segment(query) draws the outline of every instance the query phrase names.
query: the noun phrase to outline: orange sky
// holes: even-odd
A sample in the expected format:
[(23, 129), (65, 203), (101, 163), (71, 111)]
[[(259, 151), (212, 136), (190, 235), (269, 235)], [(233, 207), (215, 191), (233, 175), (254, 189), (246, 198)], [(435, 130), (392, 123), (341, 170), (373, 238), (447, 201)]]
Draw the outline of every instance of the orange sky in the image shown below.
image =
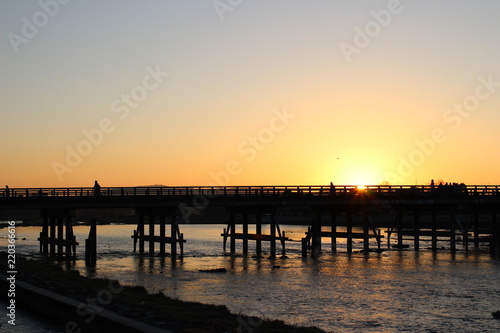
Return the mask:
[[(499, 184), (497, 144), (500, 140), (500, 69), (498, 63), (500, 48), (491, 31), (499, 31), (498, 4), (490, 2), (403, 2), (392, 8), (387, 1), (361, 1), (354, 3), (323, 1), (267, 4), (247, 2), (226, 12), (219, 12), (209, 3), (152, 2), (145, 4), (112, 1), (102, 4), (76, 2), (60, 6), (59, 11), (45, 22), (32, 21), (43, 10), (37, 2), (1, 2), (0, 9), (2, 31), (8, 32), (1, 43), (0, 106), (1, 157), (0, 180), (12, 187), (91, 186), (96, 178), (102, 186), (171, 185), (262, 185), (379, 184), (385, 180), (395, 184), (426, 184), (431, 178), (470, 184)], [(26, 17), (36, 29), (31, 32), (22, 17)]]

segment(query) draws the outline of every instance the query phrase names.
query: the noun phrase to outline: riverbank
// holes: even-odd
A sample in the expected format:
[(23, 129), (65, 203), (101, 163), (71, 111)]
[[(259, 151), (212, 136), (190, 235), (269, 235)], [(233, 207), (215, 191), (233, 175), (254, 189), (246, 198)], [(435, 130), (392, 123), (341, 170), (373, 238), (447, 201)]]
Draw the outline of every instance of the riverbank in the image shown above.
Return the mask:
[[(232, 313), (224, 306), (181, 301), (167, 297), (160, 293), (150, 294), (142, 287), (135, 287), (121, 286), (117, 281), (82, 277), (78, 271), (70, 270), (65, 270), (59, 265), (50, 260), (34, 260), (22, 257), (18, 255), (16, 259), (16, 280), (21, 281), (66, 297), (75, 301), (75, 321), (63, 317), (58, 323), (63, 331), (68, 331), (68, 322), (75, 322), (69, 326), (73, 329), (79, 328), (83, 330), (94, 322), (94, 318), (104, 310), (166, 330), (177, 332), (288, 332), (324, 332), (313, 327), (296, 327), (288, 325), (281, 321), (262, 318), (249, 317)], [(7, 254), (0, 251), (0, 265), (2, 272), (6, 272)], [(1, 293), (4, 298), (7, 293)]]

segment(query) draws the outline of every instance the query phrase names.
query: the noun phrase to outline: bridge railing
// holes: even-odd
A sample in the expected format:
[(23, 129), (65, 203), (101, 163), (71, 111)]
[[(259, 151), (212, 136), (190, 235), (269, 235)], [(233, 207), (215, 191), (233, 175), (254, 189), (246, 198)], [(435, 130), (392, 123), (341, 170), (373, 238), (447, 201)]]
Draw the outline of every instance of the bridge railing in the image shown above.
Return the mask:
[(376, 185), (364, 186), (346, 185), (336, 186), (300, 185), (298, 186), (225, 186), (221, 187), (213, 186), (153, 187), (102, 187), (98, 192), (92, 187), (66, 188), (24, 188), (0, 189), (0, 198), (13, 197), (91, 197), (100, 196), (104, 197), (125, 196), (205, 196), (209, 197), (218, 196), (268, 196), (301, 195), (326, 197), (331, 196), (354, 195), (364, 194), (369, 195), (429, 195), (433, 194), (440, 195), (500, 195), (500, 185), (444, 185), (440, 186), (420, 185)]

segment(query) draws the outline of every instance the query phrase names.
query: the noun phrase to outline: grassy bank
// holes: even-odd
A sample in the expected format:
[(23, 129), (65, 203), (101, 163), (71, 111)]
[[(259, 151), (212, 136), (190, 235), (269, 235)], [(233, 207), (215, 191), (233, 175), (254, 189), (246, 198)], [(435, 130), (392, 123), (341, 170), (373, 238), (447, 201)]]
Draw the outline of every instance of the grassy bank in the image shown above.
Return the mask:
[[(156, 294), (150, 294), (142, 287), (121, 287), (118, 282), (105, 279), (86, 278), (80, 275), (78, 271), (65, 271), (60, 266), (48, 260), (32, 260), (17, 256), (16, 261), (17, 279), (56, 293), (66, 296), (82, 303), (81, 313), (82, 319), (89, 318), (93, 309), (98, 312), (101, 307), (123, 316), (147, 323), (153, 326), (177, 332), (309, 332), (324, 332), (316, 328), (300, 328), (287, 325), (281, 321), (258, 318), (252, 318), (232, 313), (224, 306), (210, 305), (193, 302), (186, 302), (170, 298), (160, 293)], [(7, 254), (0, 251), (0, 264), (2, 272), (6, 272)]]

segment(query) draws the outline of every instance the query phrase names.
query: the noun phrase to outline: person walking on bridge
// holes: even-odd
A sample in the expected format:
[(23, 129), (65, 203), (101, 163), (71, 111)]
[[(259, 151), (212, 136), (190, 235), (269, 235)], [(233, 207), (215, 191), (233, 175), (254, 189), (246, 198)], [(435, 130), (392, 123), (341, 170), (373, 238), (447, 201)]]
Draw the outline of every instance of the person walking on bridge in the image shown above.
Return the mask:
[(94, 196), (100, 196), (100, 191), (101, 187), (98, 182), (99, 181), (95, 180), (94, 189)]

